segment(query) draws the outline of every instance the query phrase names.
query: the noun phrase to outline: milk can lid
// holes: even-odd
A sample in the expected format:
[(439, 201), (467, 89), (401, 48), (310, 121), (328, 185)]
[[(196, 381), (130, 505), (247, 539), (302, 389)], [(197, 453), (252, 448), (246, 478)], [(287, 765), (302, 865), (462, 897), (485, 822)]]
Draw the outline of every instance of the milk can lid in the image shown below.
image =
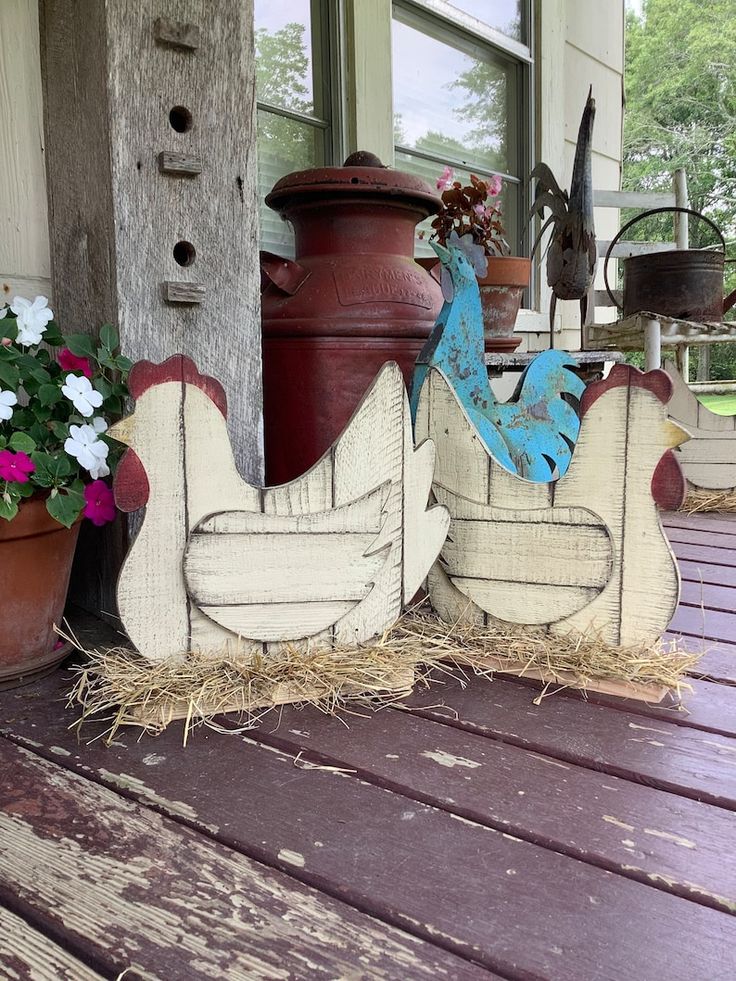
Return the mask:
[(441, 198), (425, 181), (415, 175), (385, 167), (377, 156), (366, 151), (358, 151), (348, 157), (342, 167), (324, 167), (294, 172), (281, 178), (265, 198), (266, 204), (278, 212), (299, 197), (316, 195), (329, 195), (334, 193), (393, 198), (410, 202), (420, 202), (427, 214), (435, 213), (441, 205)]

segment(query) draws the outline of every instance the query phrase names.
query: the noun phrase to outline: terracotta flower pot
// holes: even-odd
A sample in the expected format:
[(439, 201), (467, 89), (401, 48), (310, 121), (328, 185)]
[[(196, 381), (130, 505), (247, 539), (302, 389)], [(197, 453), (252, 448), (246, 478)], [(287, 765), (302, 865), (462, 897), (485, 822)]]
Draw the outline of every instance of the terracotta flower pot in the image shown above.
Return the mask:
[(531, 260), (527, 258), (508, 256), (510, 257), (489, 257), (487, 275), (478, 279), (483, 314), (486, 351), (505, 353), (515, 351), (521, 342), (521, 337), (514, 334), (514, 328), (521, 304), (523, 292), (529, 285), (531, 266)]
[(68, 646), (61, 647), (53, 625), (61, 623), (80, 523), (67, 530), (48, 514), (43, 496), (22, 502), (17, 517), (10, 522), (0, 521), (0, 689), (24, 684), (49, 671), (68, 655)]
[[(484, 325), (485, 348), (487, 352), (509, 353), (516, 350), (522, 339), (513, 333), (524, 290), (528, 287), (531, 269), (531, 260), (523, 257), (488, 257), (488, 270), (486, 276), (478, 279)], [(423, 257), (415, 260), (431, 273), (432, 277), (440, 282), (440, 261), (432, 257)]]

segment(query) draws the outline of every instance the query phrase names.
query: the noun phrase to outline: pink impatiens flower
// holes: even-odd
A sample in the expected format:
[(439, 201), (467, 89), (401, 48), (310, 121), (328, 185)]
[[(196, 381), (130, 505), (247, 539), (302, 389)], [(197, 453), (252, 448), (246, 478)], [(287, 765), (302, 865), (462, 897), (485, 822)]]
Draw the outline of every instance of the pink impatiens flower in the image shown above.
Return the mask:
[(487, 183), (488, 195), (494, 197), (499, 195), (502, 189), (502, 180), (500, 176), (496, 174), (494, 174)]
[(24, 452), (16, 452), (5, 449), (0, 452), (0, 479), (10, 482), (21, 483), (27, 483), (29, 479), (29, 475), (35, 471), (35, 466), (31, 459)]
[(449, 165), (444, 168), (442, 173), (435, 183), (438, 190), (445, 190), (451, 187), (454, 179), (454, 171)]
[(92, 368), (90, 362), (87, 358), (76, 356), (69, 350), (65, 348), (60, 351), (57, 358), (58, 363), (64, 372), (81, 372), (86, 378), (92, 378)]
[(103, 480), (96, 480), (85, 487), (84, 491), (85, 505), (83, 515), (97, 526), (101, 526), (114, 520), (116, 513), (113, 491)]

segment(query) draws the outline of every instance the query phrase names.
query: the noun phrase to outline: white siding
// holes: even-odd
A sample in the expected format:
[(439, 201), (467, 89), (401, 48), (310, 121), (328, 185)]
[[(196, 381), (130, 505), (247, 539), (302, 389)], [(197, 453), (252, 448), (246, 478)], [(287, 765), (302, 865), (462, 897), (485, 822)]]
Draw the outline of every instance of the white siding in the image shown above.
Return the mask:
[(38, 292), (48, 293), (50, 286), (50, 272), (43, 142), (43, 131), (37, 0), (1, 0), (0, 5), (0, 291), (0, 296), (12, 298), (16, 293), (33, 296)]

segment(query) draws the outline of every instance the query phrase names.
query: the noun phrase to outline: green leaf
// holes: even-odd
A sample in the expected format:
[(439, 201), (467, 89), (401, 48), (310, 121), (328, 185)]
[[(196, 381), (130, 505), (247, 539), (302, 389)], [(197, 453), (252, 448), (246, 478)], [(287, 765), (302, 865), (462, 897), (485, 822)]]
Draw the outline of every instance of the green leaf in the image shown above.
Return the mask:
[(40, 386), (37, 395), (39, 401), (42, 406), (50, 406), (55, 404), (61, 400), (63, 396), (58, 385), (48, 383)]
[(112, 393), (112, 386), (105, 378), (97, 378), (94, 382), (94, 387), (103, 397), (103, 399), (108, 399)]
[(39, 451), (31, 453), (31, 458), (36, 467), (34, 482), (43, 487), (55, 487), (72, 473), (72, 464), (66, 454), (60, 452), (55, 455)]
[(0, 495), (0, 518), (10, 521), (18, 514), (18, 504), (8, 496)]
[(119, 336), (114, 326), (110, 324), (103, 324), (100, 330), (100, 342), (103, 347), (108, 349), (110, 352), (116, 349), (119, 344)]
[(18, 368), (6, 361), (0, 360), (0, 383), (3, 383), (4, 387), (16, 391), (20, 383), (20, 374)]
[(64, 341), (58, 326), (54, 321), (50, 321), (44, 334), (44, 342), (51, 347), (63, 347)]
[(24, 432), (16, 432), (12, 434), (8, 443), (8, 447), (12, 450), (30, 455), (36, 450), (36, 442)]
[(66, 345), (71, 352), (80, 357), (88, 357), (97, 360), (97, 352), (90, 336), (82, 334), (77, 335), (70, 335), (65, 338)]
[(124, 356), (120, 355), (117, 359), (117, 366), (120, 371), (127, 374), (132, 367), (133, 363), (130, 359)]
[(75, 489), (59, 489), (58, 494), (49, 497), (46, 503), (48, 513), (56, 520), (67, 528), (71, 527), (79, 517), (85, 504), (83, 493)]

